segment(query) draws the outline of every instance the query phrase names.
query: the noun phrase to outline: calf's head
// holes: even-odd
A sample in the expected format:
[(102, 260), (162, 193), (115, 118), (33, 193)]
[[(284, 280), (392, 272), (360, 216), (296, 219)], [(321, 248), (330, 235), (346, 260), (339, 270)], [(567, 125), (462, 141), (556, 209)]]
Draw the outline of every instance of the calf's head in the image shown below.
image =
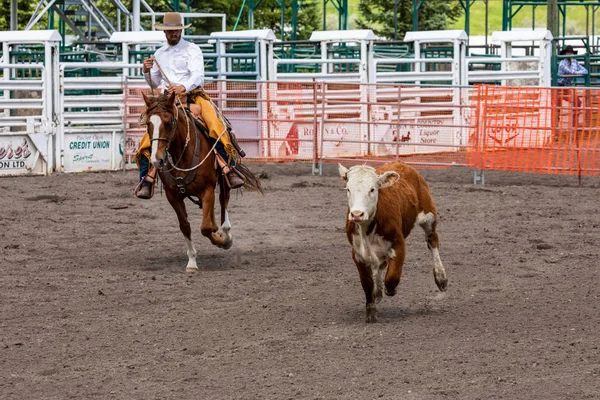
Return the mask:
[(379, 190), (392, 185), (399, 179), (399, 174), (393, 171), (388, 171), (381, 175), (377, 174), (374, 168), (366, 166), (355, 166), (348, 169), (339, 163), (339, 174), (346, 183), (349, 210), (348, 219), (356, 223), (370, 222), (374, 217), (376, 213), (378, 200)]

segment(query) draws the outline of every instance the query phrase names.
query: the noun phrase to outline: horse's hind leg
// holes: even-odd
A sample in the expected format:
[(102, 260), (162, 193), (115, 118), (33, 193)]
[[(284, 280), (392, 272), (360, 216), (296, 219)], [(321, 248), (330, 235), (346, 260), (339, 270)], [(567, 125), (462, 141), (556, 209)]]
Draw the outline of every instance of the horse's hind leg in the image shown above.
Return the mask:
[(231, 225), (227, 208), (230, 197), (230, 189), (228, 185), (224, 182), (222, 175), (219, 181), (220, 185), (220, 192), (219, 196), (221, 215), (221, 227), (226, 237), (225, 242), (223, 249), (228, 249), (232, 247), (233, 243), (233, 239), (231, 233)]
[(439, 238), (436, 230), (437, 224), (437, 216), (432, 212), (426, 213), (422, 212), (418, 214), (417, 223), (424, 230), (428, 247), (433, 257), (434, 265), (433, 272), (435, 281), (440, 291), (446, 291), (448, 282), (445, 269), (442, 263), (439, 253)]
[(213, 186), (210, 186), (205, 189), (202, 199), (203, 218), (201, 228), (202, 235), (208, 238), (212, 244), (222, 248), (226, 243), (226, 235), (222, 233), (218, 232), (218, 227), (215, 221), (215, 215), (214, 211), (215, 195)]
[(188, 263), (186, 267), (186, 272), (194, 272), (198, 270), (196, 259), (196, 252), (191, 237), (191, 227), (188, 218), (184, 201), (178, 198), (169, 191), (166, 191), (166, 196), (173, 209), (175, 210), (179, 223), (180, 229), (184, 236), (186, 241), (188, 259)]

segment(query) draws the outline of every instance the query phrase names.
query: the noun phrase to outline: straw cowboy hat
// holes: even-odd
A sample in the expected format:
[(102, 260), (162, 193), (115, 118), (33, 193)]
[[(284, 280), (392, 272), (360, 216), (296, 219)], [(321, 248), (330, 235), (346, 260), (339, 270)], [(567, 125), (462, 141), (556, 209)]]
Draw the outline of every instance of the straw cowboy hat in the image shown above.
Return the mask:
[(183, 24), (184, 20), (181, 14), (177, 12), (168, 12), (164, 14), (164, 19), (162, 25), (158, 24), (153, 25), (155, 29), (160, 30), (180, 30), (191, 27), (191, 24), (185, 25)]
[(562, 49), (559, 54), (560, 55), (564, 55), (567, 53), (571, 53), (575, 55), (578, 53), (576, 52), (578, 51), (574, 50), (573, 46), (569, 45), (568, 45)]

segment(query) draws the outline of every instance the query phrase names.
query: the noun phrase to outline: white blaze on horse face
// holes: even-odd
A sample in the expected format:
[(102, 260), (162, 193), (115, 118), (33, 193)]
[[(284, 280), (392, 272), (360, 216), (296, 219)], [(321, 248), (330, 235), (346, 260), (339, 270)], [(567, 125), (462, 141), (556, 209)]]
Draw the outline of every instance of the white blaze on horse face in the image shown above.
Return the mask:
[[(160, 116), (156, 115), (152, 115), (149, 119), (153, 126), (153, 130), (152, 139), (158, 139), (160, 136), (160, 127), (162, 123)], [(156, 154), (158, 150), (158, 146), (159, 140), (153, 140), (152, 143), (151, 157), (152, 163), (157, 162)]]
[(370, 222), (376, 214), (379, 190), (395, 183), (400, 176), (394, 171), (388, 171), (381, 175), (377, 174), (374, 168), (366, 166), (357, 166), (347, 169), (341, 165), (339, 167), (339, 173), (346, 182), (346, 188), (348, 200), (348, 206), (349, 210), (348, 219), (357, 223)]

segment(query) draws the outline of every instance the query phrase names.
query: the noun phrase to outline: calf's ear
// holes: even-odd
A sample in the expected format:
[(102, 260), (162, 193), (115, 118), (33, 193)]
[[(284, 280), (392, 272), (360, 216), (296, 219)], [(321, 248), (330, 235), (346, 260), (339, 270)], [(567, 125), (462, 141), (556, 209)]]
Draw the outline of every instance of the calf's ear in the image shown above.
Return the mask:
[(348, 168), (344, 167), (342, 164), (338, 164), (338, 170), (340, 175), (344, 181), (347, 181), (347, 178)]
[(399, 178), (399, 174), (397, 172), (393, 171), (388, 171), (383, 174), (378, 176), (378, 180), (377, 182), (380, 189), (393, 185)]

